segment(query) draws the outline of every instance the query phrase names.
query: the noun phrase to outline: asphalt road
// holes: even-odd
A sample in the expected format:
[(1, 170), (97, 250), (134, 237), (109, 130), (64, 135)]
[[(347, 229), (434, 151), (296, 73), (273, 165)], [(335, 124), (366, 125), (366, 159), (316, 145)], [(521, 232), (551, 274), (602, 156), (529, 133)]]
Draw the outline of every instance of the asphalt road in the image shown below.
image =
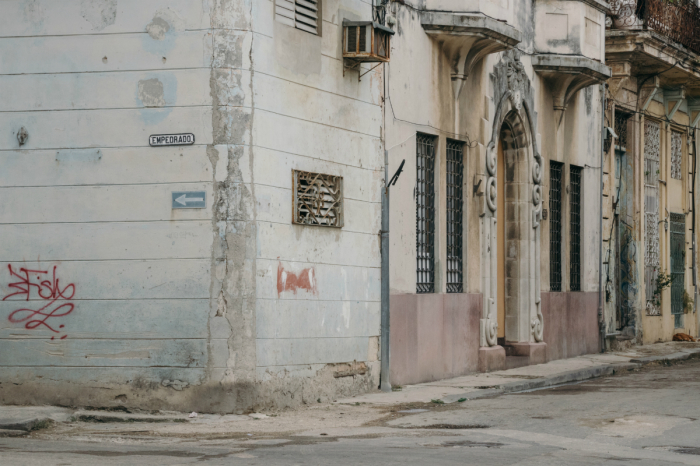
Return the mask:
[(700, 465), (700, 361), (694, 360), (668, 367), (655, 366), (626, 374), (543, 390), (431, 407), (416, 413), (388, 413), (384, 418), (361, 427), (330, 429), (326, 432), (270, 433), (205, 436), (162, 436), (134, 425), (130, 434), (111, 435), (108, 431), (62, 433), (51, 429), (33, 434), (28, 438), (0, 438), (0, 465), (171, 465), (175, 464), (232, 465), (394, 465), (418, 464), (439, 465), (625, 465)]

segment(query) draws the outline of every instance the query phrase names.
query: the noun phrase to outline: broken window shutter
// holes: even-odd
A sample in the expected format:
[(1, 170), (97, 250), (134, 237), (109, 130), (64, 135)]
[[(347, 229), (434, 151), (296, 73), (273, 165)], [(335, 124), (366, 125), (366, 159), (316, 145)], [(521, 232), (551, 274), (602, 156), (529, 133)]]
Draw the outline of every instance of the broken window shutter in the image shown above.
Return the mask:
[(318, 6), (317, 1), (311, 0), (297, 0), (293, 1), (283, 0), (275, 0), (276, 10), (275, 16), (277, 21), (292, 27), (314, 34), (318, 34)]

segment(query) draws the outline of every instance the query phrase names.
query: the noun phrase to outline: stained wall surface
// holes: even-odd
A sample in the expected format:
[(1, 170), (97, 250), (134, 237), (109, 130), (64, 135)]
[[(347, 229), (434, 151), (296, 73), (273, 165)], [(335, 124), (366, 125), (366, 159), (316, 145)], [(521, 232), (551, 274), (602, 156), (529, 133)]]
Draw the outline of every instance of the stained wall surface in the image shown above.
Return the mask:
[[(0, 304), (0, 397), (4, 402), (134, 406), (232, 412), (265, 405), (284, 406), (364, 390), (376, 383), (379, 327), (379, 192), (383, 154), (380, 142), (382, 77), (377, 70), (358, 80), (357, 72), (344, 74), (340, 53), (341, 19), (370, 17), (370, 6), (358, 1), (322, 1), (321, 35), (317, 37), (274, 21), (273, 1), (151, 0), (19, 0), (4, 3), (0, 23), (0, 163), (0, 184), (5, 201), (0, 211), (2, 233), (0, 287), (4, 299)], [(341, 229), (291, 225), (292, 168), (344, 176), (346, 225)], [(171, 209), (173, 191), (204, 191), (205, 209)], [(193, 146), (149, 147), (149, 134), (194, 133)], [(300, 273), (310, 277), (309, 286), (288, 286)], [(29, 136), (21, 147), (17, 137), (23, 127)], [(335, 378), (339, 370), (355, 376)]]

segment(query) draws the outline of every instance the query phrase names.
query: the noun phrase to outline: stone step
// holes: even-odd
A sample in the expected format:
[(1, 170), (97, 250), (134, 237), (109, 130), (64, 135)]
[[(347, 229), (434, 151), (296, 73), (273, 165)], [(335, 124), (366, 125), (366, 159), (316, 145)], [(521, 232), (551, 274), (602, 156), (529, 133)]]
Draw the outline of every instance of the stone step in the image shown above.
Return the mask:
[(505, 367), (506, 365), (506, 370), (509, 369), (517, 368), (529, 365), (529, 356), (506, 356)]

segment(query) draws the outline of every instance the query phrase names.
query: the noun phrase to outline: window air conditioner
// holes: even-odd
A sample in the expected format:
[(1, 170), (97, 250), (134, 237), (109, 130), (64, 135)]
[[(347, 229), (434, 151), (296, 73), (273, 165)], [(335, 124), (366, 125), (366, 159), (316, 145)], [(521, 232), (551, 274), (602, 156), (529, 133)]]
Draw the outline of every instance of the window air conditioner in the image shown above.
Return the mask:
[(390, 36), (394, 34), (394, 31), (388, 27), (372, 21), (343, 21), (343, 57), (351, 66), (355, 66), (363, 62), (388, 62), (390, 58)]

